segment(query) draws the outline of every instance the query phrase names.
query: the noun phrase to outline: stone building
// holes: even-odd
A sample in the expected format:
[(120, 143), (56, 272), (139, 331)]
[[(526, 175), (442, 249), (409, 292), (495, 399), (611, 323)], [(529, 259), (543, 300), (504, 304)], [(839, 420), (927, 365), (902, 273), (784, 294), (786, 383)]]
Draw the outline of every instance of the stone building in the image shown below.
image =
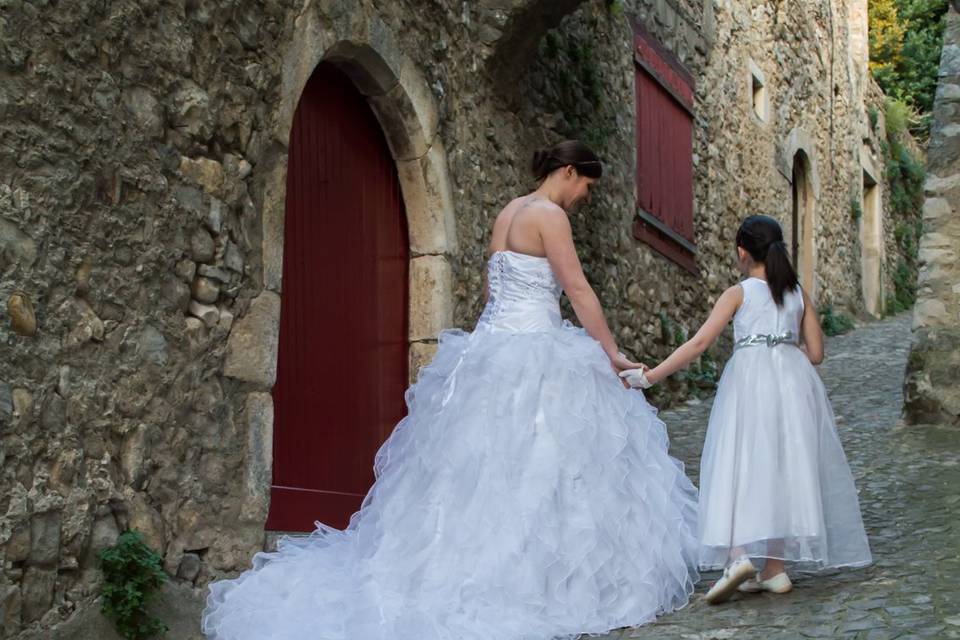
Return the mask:
[(957, 374), (960, 369), (960, 270), (957, 260), (960, 249), (960, 102), (960, 16), (952, 5), (947, 17), (928, 159), (928, 179), (925, 186), (927, 196), (923, 209), (924, 232), (920, 245), (921, 268), (917, 303), (914, 310), (913, 341), (905, 389), (906, 417), (913, 423), (960, 425), (960, 388), (957, 383)]
[[(817, 301), (863, 316), (880, 314), (899, 250), (885, 198), (882, 96), (867, 74), (866, 0), (821, 0), (772, 3), (741, 0), (352, 0), (39, 2), (10, 0), (0, 17), (0, 292), (5, 312), (0, 328), (0, 637), (31, 637), (90, 607), (99, 590), (97, 554), (127, 528), (141, 530), (182, 592), (198, 595), (209, 580), (243, 569), (271, 531), (308, 528), (318, 514), (342, 525), (368, 482), (373, 449), (403, 411), (402, 387), (431, 355), (443, 327), (471, 327), (481, 306), (481, 272), (491, 220), (509, 198), (532, 188), (526, 167), (532, 149), (567, 136), (594, 144), (608, 167), (598, 197), (572, 217), (582, 259), (623, 348), (652, 363), (698, 325), (723, 289), (736, 281), (733, 239), (740, 217), (760, 211), (782, 219), (805, 284)], [(668, 403), (715, 374), (707, 361), (696, 376), (663, 387), (654, 401)]]

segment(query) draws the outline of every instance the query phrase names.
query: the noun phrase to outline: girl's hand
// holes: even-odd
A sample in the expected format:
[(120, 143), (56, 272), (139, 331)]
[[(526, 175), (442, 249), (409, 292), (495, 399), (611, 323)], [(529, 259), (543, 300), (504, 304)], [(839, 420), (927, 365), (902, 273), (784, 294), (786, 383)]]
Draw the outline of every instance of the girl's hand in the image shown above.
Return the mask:
[(647, 376), (648, 371), (645, 366), (644, 368), (630, 369), (619, 372), (619, 376), (632, 388), (637, 388), (646, 389), (651, 387), (653, 383)]

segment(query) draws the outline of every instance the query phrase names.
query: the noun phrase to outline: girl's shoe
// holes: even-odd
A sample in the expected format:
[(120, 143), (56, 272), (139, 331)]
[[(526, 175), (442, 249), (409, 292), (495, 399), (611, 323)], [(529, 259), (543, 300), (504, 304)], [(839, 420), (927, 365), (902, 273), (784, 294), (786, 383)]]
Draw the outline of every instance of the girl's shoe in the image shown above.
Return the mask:
[(736, 588), (741, 592), (754, 593), (765, 591), (780, 594), (784, 594), (792, 591), (792, 584), (787, 573), (783, 572), (767, 580), (761, 580), (758, 573), (756, 577), (745, 581)]
[(738, 559), (726, 567), (721, 578), (717, 580), (705, 596), (705, 600), (710, 604), (718, 604), (728, 599), (744, 581), (756, 574), (756, 569), (748, 558), (744, 556)]

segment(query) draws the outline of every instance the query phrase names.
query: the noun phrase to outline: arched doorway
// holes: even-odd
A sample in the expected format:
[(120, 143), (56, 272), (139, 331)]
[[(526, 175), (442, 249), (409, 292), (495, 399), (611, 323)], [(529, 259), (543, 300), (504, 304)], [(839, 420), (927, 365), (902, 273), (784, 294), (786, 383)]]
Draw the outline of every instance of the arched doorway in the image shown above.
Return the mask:
[(277, 531), (310, 531), (317, 520), (339, 528), (345, 527), (373, 480), (373, 460), (376, 450), (405, 412), (403, 395), (408, 381), (408, 305), (409, 239), (396, 166), (378, 122), (365, 99), (346, 76), (328, 62), (318, 65), (301, 94), (291, 129), (288, 158), (283, 241), (283, 268), (277, 377), (274, 387), (273, 476), (267, 529)]
[(863, 174), (863, 200), (861, 226), (861, 249), (862, 293), (867, 313), (879, 318), (883, 311), (882, 265), (883, 257), (883, 244), (882, 213), (880, 187), (877, 180), (864, 169)]
[(792, 259), (802, 285), (810, 296), (814, 297), (815, 275), (815, 201), (810, 175), (811, 171), (809, 159), (804, 151), (800, 150), (795, 153), (792, 164), (792, 212), (790, 229), (788, 231)]

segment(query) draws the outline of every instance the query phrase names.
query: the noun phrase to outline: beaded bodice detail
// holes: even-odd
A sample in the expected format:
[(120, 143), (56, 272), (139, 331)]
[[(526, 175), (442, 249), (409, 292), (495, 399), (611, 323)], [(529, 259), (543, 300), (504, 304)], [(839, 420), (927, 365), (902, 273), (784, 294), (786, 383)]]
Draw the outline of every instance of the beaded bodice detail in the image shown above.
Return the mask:
[(492, 254), (488, 263), (488, 301), (479, 322), (481, 326), (486, 326), (492, 329), (519, 332), (544, 331), (562, 326), (559, 302), (562, 290), (546, 258), (508, 251), (499, 251)]

